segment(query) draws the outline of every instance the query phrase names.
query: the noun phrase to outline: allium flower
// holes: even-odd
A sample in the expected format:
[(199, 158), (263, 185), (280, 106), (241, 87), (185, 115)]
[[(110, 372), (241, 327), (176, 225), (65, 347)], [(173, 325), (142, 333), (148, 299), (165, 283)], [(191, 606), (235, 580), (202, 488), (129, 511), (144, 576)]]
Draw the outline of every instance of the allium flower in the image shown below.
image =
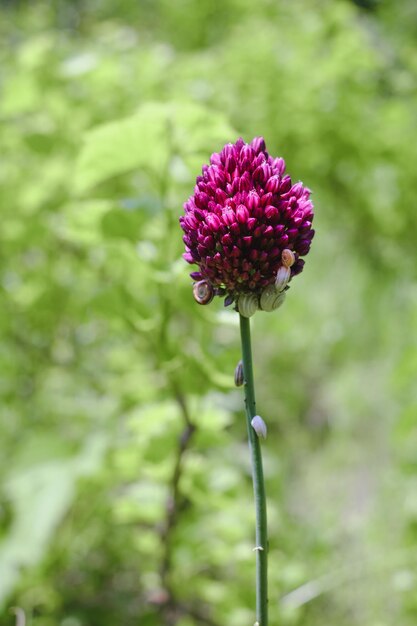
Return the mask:
[(260, 302), (261, 295), (269, 288), (263, 299), (265, 303), (272, 286), (276, 285), (276, 291), (281, 292), (292, 277), (302, 271), (304, 262), (301, 258), (308, 253), (314, 233), (312, 228), (313, 205), (310, 199), (310, 190), (300, 182), (293, 184), (289, 175), (285, 175), (285, 161), (281, 158), (272, 158), (266, 150), (264, 139), (258, 136), (248, 145), (241, 138), (234, 144), (226, 144), (221, 152), (212, 154), (209, 165), (203, 165), (202, 175), (197, 177), (194, 193), (184, 205), (185, 214), (180, 219), (186, 251), (183, 256), (188, 263), (197, 265), (199, 269), (190, 274), (195, 281), (205, 281), (199, 287), (212, 288), (216, 295), (227, 295), (225, 305), (247, 296), (249, 303)]

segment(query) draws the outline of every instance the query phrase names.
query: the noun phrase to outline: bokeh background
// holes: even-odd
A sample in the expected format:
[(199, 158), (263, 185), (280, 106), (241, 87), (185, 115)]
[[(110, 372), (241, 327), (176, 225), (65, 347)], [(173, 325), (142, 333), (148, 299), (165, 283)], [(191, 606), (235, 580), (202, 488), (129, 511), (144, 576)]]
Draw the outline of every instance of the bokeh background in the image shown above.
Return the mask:
[(0, 192), (1, 214), (0, 243), (0, 622), (15, 625), (12, 606), (23, 609), (31, 626), (212, 626), (254, 624), (254, 526), (252, 492), (241, 392), (233, 387), (233, 371), (239, 356), (237, 316), (217, 302), (200, 308), (192, 300), (188, 266), (184, 263), (178, 217), (203, 162), (226, 142), (263, 134), (271, 154), (284, 156), (290, 173), (314, 190), (317, 234), (303, 274), (295, 279), (284, 307), (273, 314), (256, 314), (253, 329), (258, 409), (268, 424), (269, 436), (264, 448), (269, 502), (271, 624), (283, 626), (414, 626), (417, 619), (417, 209), (417, 5), (414, 0), (389, 1), (309, 0), (98, 0), (9, 2), (0, 3)]

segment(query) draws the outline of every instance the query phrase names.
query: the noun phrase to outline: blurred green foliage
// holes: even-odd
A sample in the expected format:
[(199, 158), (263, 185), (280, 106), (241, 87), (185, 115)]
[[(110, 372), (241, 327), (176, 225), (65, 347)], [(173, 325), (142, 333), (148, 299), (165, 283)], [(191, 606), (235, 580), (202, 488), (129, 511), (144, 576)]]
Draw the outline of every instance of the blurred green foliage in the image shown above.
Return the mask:
[(416, 232), (417, 12), (415, 2), (258, 1), (80, 1), (74, 2), (6, 2), (0, 7), (0, 198), (2, 219), (0, 233), (0, 388), (2, 393), (0, 431), (0, 597), (2, 624), (16, 623), (9, 607), (22, 606), (32, 626), (230, 625), (252, 624), (254, 599), (253, 504), (241, 394), (232, 387), (234, 367), (239, 357), (237, 316), (215, 303), (205, 309), (194, 304), (177, 220), (202, 163), (225, 142), (264, 134), (270, 153), (285, 156), (289, 171), (315, 191), (317, 236), (303, 274), (295, 280), (284, 307), (275, 314), (257, 314), (254, 321), (254, 351), (259, 413), (267, 420), (269, 433), (265, 454), (270, 526), (270, 589), (271, 625), (413, 626), (417, 618), (417, 343)]

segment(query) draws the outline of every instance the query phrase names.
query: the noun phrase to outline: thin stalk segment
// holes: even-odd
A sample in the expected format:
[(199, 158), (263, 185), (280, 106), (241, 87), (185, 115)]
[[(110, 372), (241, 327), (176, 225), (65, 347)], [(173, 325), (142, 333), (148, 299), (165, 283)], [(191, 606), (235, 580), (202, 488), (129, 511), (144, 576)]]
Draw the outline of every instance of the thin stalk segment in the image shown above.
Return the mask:
[(250, 320), (240, 315), (240, 327), (244, 381), (244, 386), (247, 426), (251, 458), (256, 517), (256, 618), (259, 626), (268, 626), (267, 558), (268, 548), (266, 498), (260, 441), (251, 424), (252, 418), (256, 415), (255, 392), (254, 387), (250, 327)]

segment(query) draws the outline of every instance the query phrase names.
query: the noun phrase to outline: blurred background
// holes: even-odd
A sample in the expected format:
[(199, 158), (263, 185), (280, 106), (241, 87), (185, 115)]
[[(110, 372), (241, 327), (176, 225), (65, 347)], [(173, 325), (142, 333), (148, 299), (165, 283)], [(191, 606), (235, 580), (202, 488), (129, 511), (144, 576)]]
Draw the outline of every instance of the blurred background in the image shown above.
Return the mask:
[(252, 489), (241, 393), (233, 387), (233, 371), (239, 356), (238, 317), (219, 302), (200, 308), (194, 303), (177, 220), (203, 163), (226, 142), (263, 135), (271, 154), (285, 157), (290, 175), (313, 189), (317, 234), (303, 274), (295, 279), (284, 307), (273, 314), (256, 314), (252, 328), (259, 414), (268, 422), (269, 435), (264, 450), (269, 507), (271, 624), (286, 626), (412, 626), (417, 621), (417, 209), (417, 5), (414, 0), (296, 0), (148, 0), (6, 1), (0, 2), (0, 217), (0, 622), (18, 626), (13, 606), (24, 610), (28, 626), (196, 626), (254, 624), (254, 522)]

